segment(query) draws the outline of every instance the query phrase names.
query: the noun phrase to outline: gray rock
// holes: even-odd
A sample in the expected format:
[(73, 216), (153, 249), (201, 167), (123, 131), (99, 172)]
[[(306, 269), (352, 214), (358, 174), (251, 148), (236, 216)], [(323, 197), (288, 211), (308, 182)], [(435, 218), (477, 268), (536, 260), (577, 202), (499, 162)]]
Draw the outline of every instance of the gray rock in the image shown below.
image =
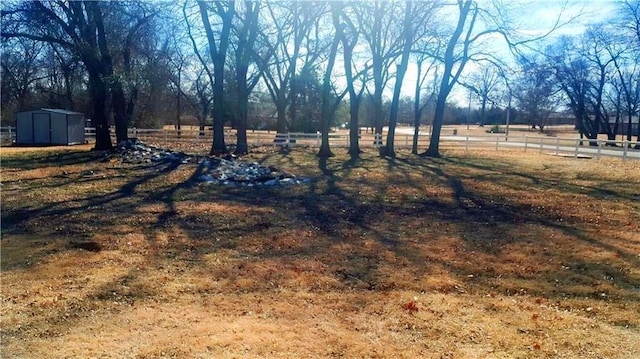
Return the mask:
[(277, 180), (273, 179), (266, 181), (262, 184), (265, 186), (274, 186), (278, 183)]
[(135, 164), (157, 162), (170, 162), (186, 164), (197, 161), (203, 174), (197, 178), (197, 181), (228, 186), (257, 187), (268, 186), (309, 184), (310, 180), (306, 178), (298, 178), (294, 175), (280, 170), (272, 166), (267, 167), (255, 162), (241, 162), (233, 156), (219, 157), (205, 157), (198, 160), (194, 157), (181, 152), (176, 152), (166, 149), (148, 145), (135, 139), (118, 143), (117, 147), (108, 158), (119, 157), (121, 162)]
[(295, 184), (295, 180), (292, 178), (285, 178), (280, 180), (280, 183), (284, 185)]

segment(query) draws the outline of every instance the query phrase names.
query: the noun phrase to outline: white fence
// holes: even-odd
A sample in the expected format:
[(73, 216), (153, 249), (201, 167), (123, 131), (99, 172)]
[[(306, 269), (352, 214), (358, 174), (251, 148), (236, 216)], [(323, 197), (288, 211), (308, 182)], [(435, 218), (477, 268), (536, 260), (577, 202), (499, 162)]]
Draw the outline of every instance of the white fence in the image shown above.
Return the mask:
[[(463, 136), (455, 135), (442, 135), (440, 144), (441, 148), (486, 149), (498, 151), (505, 150), (519, 150), (525, 152), (537, 151), (541, 153), (553, 153), (559, 155), (577, 157), (618, 157), (624, 159), (640, 159), (640, 150), (634, 149), (640, 143), (636, 141), (616, 140), (593, 140), (574, 138), (567, 138), (540, 136), (507, 136), (503, 134), (493, 134), (482, 136)], [(187, 142), (209, 144), (212, 140), (212, 131), (161, 129), (139, 129), (131, 128), (129, 132), (129, 137), (134, 137), (144, 141), (149, 141), (168, 146), (172, 143), (179, 142)], [(247, 142), (252, 145), (282, 145), (297, 146), (302, 145), (319, 147), (321, 143), (321, 135), (317, 133), (296, 133), (278, 134), (274, 132), (256, 131), (247, 131)], [(330, 147), (349, 147), (349, 134), (340, 133), (329, 134)], [(400, 148), (411, 148), (413, 141), (413, 135), (397, 133), (395, 137), (395, 147)], [(0, 139), (4, 145), (15, 140), (15, 127), (0, 127)], [(360, 147), (376, 147), (374, 135), (369, 133), (360, 133)], [(418, 144), (420, 148), (426, 148), (430, 140), (430, 134), (426, 133), (419, 135)], [(236, 139), (235, 131), (225, 130), (225, 139), (226, 143), (235, 143)], [(85, 128), (86, 138), (90, 141), (95, 140), (95, 128)]]

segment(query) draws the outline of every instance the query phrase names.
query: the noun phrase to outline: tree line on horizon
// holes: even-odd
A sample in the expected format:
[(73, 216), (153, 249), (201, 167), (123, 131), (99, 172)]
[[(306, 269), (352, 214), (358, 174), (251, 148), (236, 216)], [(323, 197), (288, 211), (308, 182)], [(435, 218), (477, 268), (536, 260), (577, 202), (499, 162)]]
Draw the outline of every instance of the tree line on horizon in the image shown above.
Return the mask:
[[(538, 35), (523, 35), (513, 23), (514, 6), (498, 1), (480, 2), (472, 0), (443, 1), (184, 1), (178, 2), (112, 1), (5, 1), (2, 5), (2, 120), (35, 105), (85, 111), (96, 129), (96, 150), (112, 149), (110, 128), (113, 124), (117, 142), (127, 140), (128, 127), (150, 127), (173, 122), (179, 129), (184, 118), (190, 115), (203, 131), (207, 125), (214, 129), (210, 154), (227, 153), (223, 127), (230, 125), (237, 129), (236, 153), (247, 154), (247, 131), (262, 126), (256, 119), (273, 118), (276, 132), (316, 131), (323, 133), (319, 157), (330, 157), (329, 132), (339, 116), (350, 130), (350, 156), (359, 156), (359, 127), (369, 126), (382, 137), (384, 126), (389, 126), (381, 155), (394, 157), (394, 132), (399, 121), (412, 123), (415, 131), (412, 153), (419, 154), (417, 136), (427, 117), (432, 131), (431, 142), (423, 155), (439, 157), (439, 137), (447, 116), (465, 111), (451, 104), (450, 95), (455, 88), (465, 91), (475, 103), (478, 124), (493, 123), (497, 109), (514, 108), (521, 120), (542, 130), (553, 112), (564, 109), (573, 113), (579, 133), (590, 140), (605, 132), (610, 140), (624, 132), (631, 141), (640, 104), (640, 0), (619, 1), (615, 17), (589, 26), (583, 34), (556, 36), (557, 31), (577, 20), (560, 14), (553, 25)], [(402, 96), (402, 87), (412, 89), (413, 97)], [(405, 77), (409, 71), (416, 75), (410, 81)]]

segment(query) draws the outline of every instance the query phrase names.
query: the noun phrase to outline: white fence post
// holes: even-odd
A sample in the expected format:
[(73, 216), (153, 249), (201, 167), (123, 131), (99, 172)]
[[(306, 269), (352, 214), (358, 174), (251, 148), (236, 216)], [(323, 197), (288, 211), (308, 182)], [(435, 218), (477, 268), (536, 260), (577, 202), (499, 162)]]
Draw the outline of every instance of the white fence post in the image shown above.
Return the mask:
[(496, 139), (496, 152), (498, 152), (499, 142), (499, 136), (497, 136)]
[(579, 147), (580, 139), (576, 139), (575, 145), (575, 149), (574, 156), (576, 159), (578, 156)]
[(540, 137), (540, 141), (539, 145), (540, 147), (539, 152), (542, 153), (543, 151), (543, 145), (544, 137)]
[(623, 142), (623, 163), (626, 160), (627, 156), (627, 152), (629, 144), (629, 141), (625, 140)]
[(470, 136), (466, 135), (465, 148), (466, 152), (470, 151), (469, 150), (469, 137)]
[(602, 141), (600, 140), (597, 141), (598, 144), (597, 159), (600, 159), (602, 147)]
[(559, 137), (556, 137), (556, 155), (560, 154), (559, 153)]
[(527, 152), (528, 142), (528, 136), (525, 135), (525, 141), (524, 152)]

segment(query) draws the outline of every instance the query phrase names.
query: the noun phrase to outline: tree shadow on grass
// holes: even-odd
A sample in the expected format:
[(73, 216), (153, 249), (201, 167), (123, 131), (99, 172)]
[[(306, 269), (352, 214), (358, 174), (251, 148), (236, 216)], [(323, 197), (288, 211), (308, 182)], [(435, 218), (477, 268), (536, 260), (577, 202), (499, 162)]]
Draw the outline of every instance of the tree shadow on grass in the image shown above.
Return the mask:
[[(338, 225), (345, 222), (345, 217), (336, 214), (352, 211), (364, 214), (355, 221), (348, 221), (350, 226), (365, 230), (386, 245), (401, 243), (397, 241), (390, 241), (389, 233), (377, 233), (369, 224), (376, 222), (376, 218), (391, 210), (395, 213), (401, 213), (407, 217), (424, 218), (431, 218), (455, 224), (459, 237), (465, 241), (471, 250), (483, 251), (499, 260), (502, 248), (527, 239), (505, 236), (509, 232), (517, 233), (519, 228), (545, 228), (577, 240), (587, 246), (602, 251), (612, 253), (632, 267), (639, 268), (640, 262), (633, 252), (603, 240), (595, 238), (579, 228), (579, 224), (562, 213), (532, 212), (531, 205), (514, 201), (502, 201), (500, 197), (485, 193), (470, 191), (464, 186), (464, 182), (472, 178), (482, 181), (488, 180), (474, 175), (462, 178), (449, 172), (446, 168), (450, 166), (477, 168), (496, 171), (492, 168), (483, 166), (466, 166), (456, 161), (444, 158), (438, 163), (411, 164), (425, 175), (442, 179), (450, 189), (454, 205), (440, 201), (426, 201), (423, 207), (414, 208), (415, 213), (402, 206), (393, 210), (391, 205), (372, 206), (375, 210), (354, 200), (355, 196), (350, 196), (342, 192), (341, 183), (354, 181), (358, 183), (355, 187), (366, 185), (353, 178), (346, 179), (331, 174), (331, 194), (339, 196), (331, 201), (340, 205), (327, 209), (323, 209), (323, 204), (313, 200), (306, 208), (309, 218), (317, 218), (319, 223), (334, 223)], [(502, 169), (499, 174), (505, 179), (521, 177), (527, 178), (532, 187), (554, 188), (559, 180), (550, 180), (538, 176)], [(623, 274), (620, 278), (621, 287), (632, 288), (637, 287), (638, 278)], [(396, 248), (395, 251), (418, 265), (420, 259), (404, 248)], [(395, 173), (404, 173), (399, 164), (407, 161), (399, 159), (389, 165), (390, 178)], [(573, 262), (580, 261), (580, 254), (565, 253), (557, 259), (564, 262)], [(462, 278), (469, 273), (469, 268), (446, 265)], [(534, 235), (540, 236), (541, 243), (545, 241), (543, 231), (535, 231)], [(560, 183), (564, 186), (570, 186), (577, 192), (582, 188), (568, 183)], [(334, 228), (326, 234), (333, 235), (340, 232)], [(612, 264), (606, 265), (609, 271), (615, 271)], [(475, 236), (479, 231), (483, 231), (483, 236)], [(582, 292), (578, 291), (574, 294), (579, 297)], [(378, 190), (385, 191), (382, 185)], [(325, 169), (328, 164), (321, 164)]]
[[(83, 212), (100, 210), (108, 206), (112, 210), (123, 215), (127, 213), (133, 213), (137, 203), (131, 199), (138, 195), (137, 190), (138, 187), (152, 180), (176, 170), (182, 163), (174, 161), (170, 162), (158, 162), (141, 167), (147, 173), (126, 183), (116, 190), (107, 193), (77, 198), (71, 201), (50, 202), (35, 208), (29, 207), (14, 209), (2, 212), (2, 229), (5, 235), (10, 234), (15, 231), (21, 232), (21, 224), (26, 220), (33, 218), (49, 218), (54, 221), (67, 215), (77, 212)], [(108, 178), (95, 179), (97, 180), (109, 181)], [(70, 182), (64, 181), (70, 185), (72, 181)]]
[(76, 165), (102, 161), (110, 151), (79, 151), (70, 147), (69, 149), (51, 149), (44, 153), (50, 153), (43, 157), (41, 152), (28, 152), (15, 156), (3, 156), (2, 161), (2, 167), (7, 168), (11, 168), (23, 170), (28, 170), (37, 168), (45, 164), (55, 163), (58, 166), (63, 166)]
[[(322, 261), (343, 286), (332, 289), (384, 290), (393, 288), (380, 271), (389, 261), (382, 253), (362, 247), (365, 242), (360, 235), (379, 244), (382, 249), (405, 261), (404, 270), (417, 280), (430, 274), (430, 265), (437, 265), (449, 271), (458, 280), (477, 292), (512, 289), (496, 280), (497, 273), (486, 273), (471, 253), (475, 251), (494, 261), (506, 261), (501, 255), (504, 247), (511, 245), (519, 239), (501, 237), (503, 233), (525, 224), (534, 229), (538, 227), (559, 232), (593, 247), (616, 254), (632, 267), (639, 268), (638, 260), (632, 253), (594, 238), (581, 229), (558, 221), (556, 215), (543, 212), (532, 214), (527, 203), (497, 200), (486, 193), (469, 190), (465, 185), (468, 178), (455, 174), (477, 168), (448, 158), (438, 160), (419, 160), (399, 158), (385, 170), (387, 178), (402, 177), (404, 185), (409, 186), (413, 171), (448, 188), (451, 198), (426, 197), (412, 202), (384, 201), (390, 185), (387, 181), (355, 174), (356, 170), (369, 171), (384, 160), (370, 163), (341, 162), (337, 159), (318, 163), (319, 176), (306, 186), (269, 188), (230, 188), (214, 186), (195, 186), (195, 180), (204, 170), (197, 166), (187, 179), (158, 189), (138, 190), (142, 185), (176, 170), (181, 164), (169, 164), (132, 180), (112, 193), (79, 199), (69, 208), (54, 206), (28, 210), (23, 214), (55, 220), (71, 211), (85, 210), (88, 206), (114, 218), (96, 218), (95, 228), (106, 228), (133, 214), (137, 206), (150, 203), (164, 205), (149, 227), (142, 230), (149, 242), (157, 233), (173, 229), (180, 230), (185, 236), (181, 242), (169, 243), (164, 251), (146, 254), (149, 262), (180, 261), (187, 270), (206, 265), (204, 257), (227, 248), (237, 252), (234, 262), (240, 265), (272, 260), (284, 263), (307, 258)], [(613, 264), (599, 263), (596, 272), (588, 271), (589, 261), (577, 254), (555, 254), (554, 259), (568, 264), (575, 280), (559, 283), (565, 287), (554, 292), (555, 282), (542, 283), (533, 277), (528, 293), (549, 298), (562, 298), (584, 296), (585, 292), (577, 287), (597, 283), (594, 273), (607, 273), (626, 294), (609, 300), (628, 300), (638, 285), (638, 279), (631, 273), (620, 273)], [(158, 294), (148, 288), (138, 288), (142, 294), (128, 291), (134, 281), (157, 269), (151, 264), (145, 272), (131, 271), (97, 288), (84, 301), (107, 301), (111, 292), (125, 302), (147, 299)], [(464, 251), (457, 252), (463, 261), (456, 262), (419, 249), (418, 245), (427, 245), (442, 240), (446, 236), (460, 238)], [(184, 200), (233, 206), (243, 205), (251, 208), (239, 215), (221, 212), (207, 213), (190, 212), (179, 213), (178, 204)], [(416, 223), (429, 227), (432, 223), (447, 224), (445, 229), (424, 231), (424, 237), (416, 237), (416, 243), (407, 241), (402, 228)], [(293, 248), (272, 244), (299, 231), (312, 231), (311, 239)], [(498, 240), (477, 239), (469, 235), (477, 233), (481, 229)], [(546, 179), (526, 174), (534, 186), (546, 186)], [(544, 241), (542, 230), (532, 233), (533, 241)], [(522, 177), (518, 172), (502, 170), (505, 177)], [(274, 275), (273, 282), (286, 286), (286, 280)], [(567, 275), (561, 268), (546, 277)], [(252, 291), (268, 291), (267, 287), (256, 284)], [(350, 248), (350, 252), (333, 252), (342, 245)], [(359, 193), (365, 187), (375, 194), (364, 196)], [(247, 247), (246, 241), (258, 242), (259, 248)], [(478, 265), (472, 280), (467, 278), (474, 265)], [(67, 315), (61, 312), (52, 312), (52, 318)], [(494, 263), (483, 264), (491, 269)]]

